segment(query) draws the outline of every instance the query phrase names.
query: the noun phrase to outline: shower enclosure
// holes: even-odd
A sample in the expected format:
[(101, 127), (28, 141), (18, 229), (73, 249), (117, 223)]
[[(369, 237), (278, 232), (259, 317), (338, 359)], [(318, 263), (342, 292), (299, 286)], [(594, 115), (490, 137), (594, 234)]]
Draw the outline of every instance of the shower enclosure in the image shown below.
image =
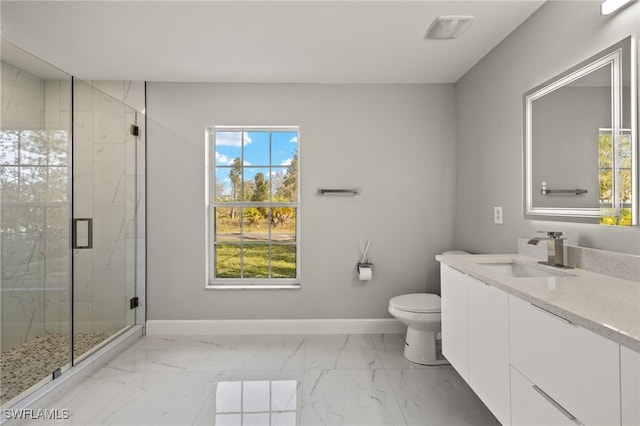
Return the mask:
[(3, 407), (9, 406), (34, 390), (56, 378), (136, 323), (136, 291), (138, 227), (138, 169), (137, 152), (140, 141), (138, 124), (143, 118), (139, 112), (95, 88), (87, 82), (76, 79), (2, 40), (1, 53), (0, 201), (0, 315), (1, 323), (0, 346), (0, 401)]

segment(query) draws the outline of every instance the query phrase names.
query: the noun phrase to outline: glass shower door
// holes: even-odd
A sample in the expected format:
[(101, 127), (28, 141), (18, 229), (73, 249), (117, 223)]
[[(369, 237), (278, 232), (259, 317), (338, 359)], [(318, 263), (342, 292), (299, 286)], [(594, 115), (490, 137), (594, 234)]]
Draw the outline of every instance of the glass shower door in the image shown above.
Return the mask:
[(8, 407), (66, 372), (74, 364), (135, 323), (136, 248), (137, 205), (136, 144), (143, 146), (131, 130), (139, 118), (135, 110), (86, 83), (78, 80), (5, 41), (0, 40), (0, 253), (0, 408)]
[(136, 138), (135, 134), (136, 111), (81, 80), (74, 80), (73, 188), (73, 216), (72, 225), (73, 245), (73, 343), (74, 363), (135, 323), (136, 201)]
[(0, 405), (5, 406), (20, 398), (24, 393), (37, 388), (50, 381), (70, 365), (70, 294), (71, 290), (69, 236), (70, 212), (71, 76), (34, 57), (5, 41), (0, 41), (1, 92), (0, 131), (0, 384)]

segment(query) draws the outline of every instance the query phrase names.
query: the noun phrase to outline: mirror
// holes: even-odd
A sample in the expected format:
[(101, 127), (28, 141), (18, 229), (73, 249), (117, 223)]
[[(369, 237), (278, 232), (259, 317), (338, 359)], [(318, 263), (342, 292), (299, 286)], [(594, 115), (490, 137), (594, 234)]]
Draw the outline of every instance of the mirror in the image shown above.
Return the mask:
[(524, 94), (524, 124), (525, 218), (585, 222), (624, 226), (638, 225), (638, 175), (637, 106), (635, 40), (629, 37)]

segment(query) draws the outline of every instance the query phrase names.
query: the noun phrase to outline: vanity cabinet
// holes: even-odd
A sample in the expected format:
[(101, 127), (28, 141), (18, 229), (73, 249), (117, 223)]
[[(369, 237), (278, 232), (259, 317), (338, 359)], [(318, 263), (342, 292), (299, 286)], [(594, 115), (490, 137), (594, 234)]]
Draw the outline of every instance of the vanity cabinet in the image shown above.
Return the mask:
[(442, 353), (465, 381), (469, 382), (469, 353), (468, 330), (468, 287), (472, 278), (444, 264), (441, 264), (441, 313)]
[(470, 385), (496, 417), (503, 424), (510, 424), (509, 366), (508, 319), (508, 296), (506, 292), (473, 278), (473, 283), (468, 286), (469, 342), (469, 369)]
[(443, 354), (502, 424), (510, 424), (508, 317), (508, 295), (501, 290), (443, 264), (441, 268), (442, 296), (442, 336)]
[[(510, 342), (510, 363), (524, 378), (512, 378), (512, 408), (513, 424), (534, 424), (538, 420), (530, 417), (530, 405), (542, 404), (544, 399), (549, 409), (556, 408), (560, 414), (568, 418), (573, 415), (579, 423), (586, 425), (612, 425), (621, 424), (620, 345), (516, 297), (509, 295)], [(521, 390), (525, 379), (530, 382), (531, 389)], [(517, 404), (523, 397), (526, 403)]]
[(621, 414), (622, 426), (635, 426), (640, 425), (640, 353), (632, 350), (624, 346), (621, 346), (620, 358), (621, 360)]
[(511, 399), (512, 425), (525, 426), (538, 426), (543, 425), (566, 426), (575, 426), (577, 423), (559, 407), (545, 394), (516, 369), (511, 366)]

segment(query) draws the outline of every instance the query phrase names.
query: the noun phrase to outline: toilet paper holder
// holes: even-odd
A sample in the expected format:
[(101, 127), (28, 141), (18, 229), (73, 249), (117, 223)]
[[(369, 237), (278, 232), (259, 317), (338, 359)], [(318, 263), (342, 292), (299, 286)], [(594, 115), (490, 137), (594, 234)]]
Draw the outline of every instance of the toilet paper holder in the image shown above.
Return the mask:
[(371, 263), (364, 261), (360, 261), (362, 262), (358, 262), (357, 266), (358, 276), (359, 281), (371, 281), (373, 272)]
[(360, 268), (362, 267), (367, 268), (372, 268), (373, 264), (368, 262), (358, 262), (357, 265), (357, 271), (360, 272)]

